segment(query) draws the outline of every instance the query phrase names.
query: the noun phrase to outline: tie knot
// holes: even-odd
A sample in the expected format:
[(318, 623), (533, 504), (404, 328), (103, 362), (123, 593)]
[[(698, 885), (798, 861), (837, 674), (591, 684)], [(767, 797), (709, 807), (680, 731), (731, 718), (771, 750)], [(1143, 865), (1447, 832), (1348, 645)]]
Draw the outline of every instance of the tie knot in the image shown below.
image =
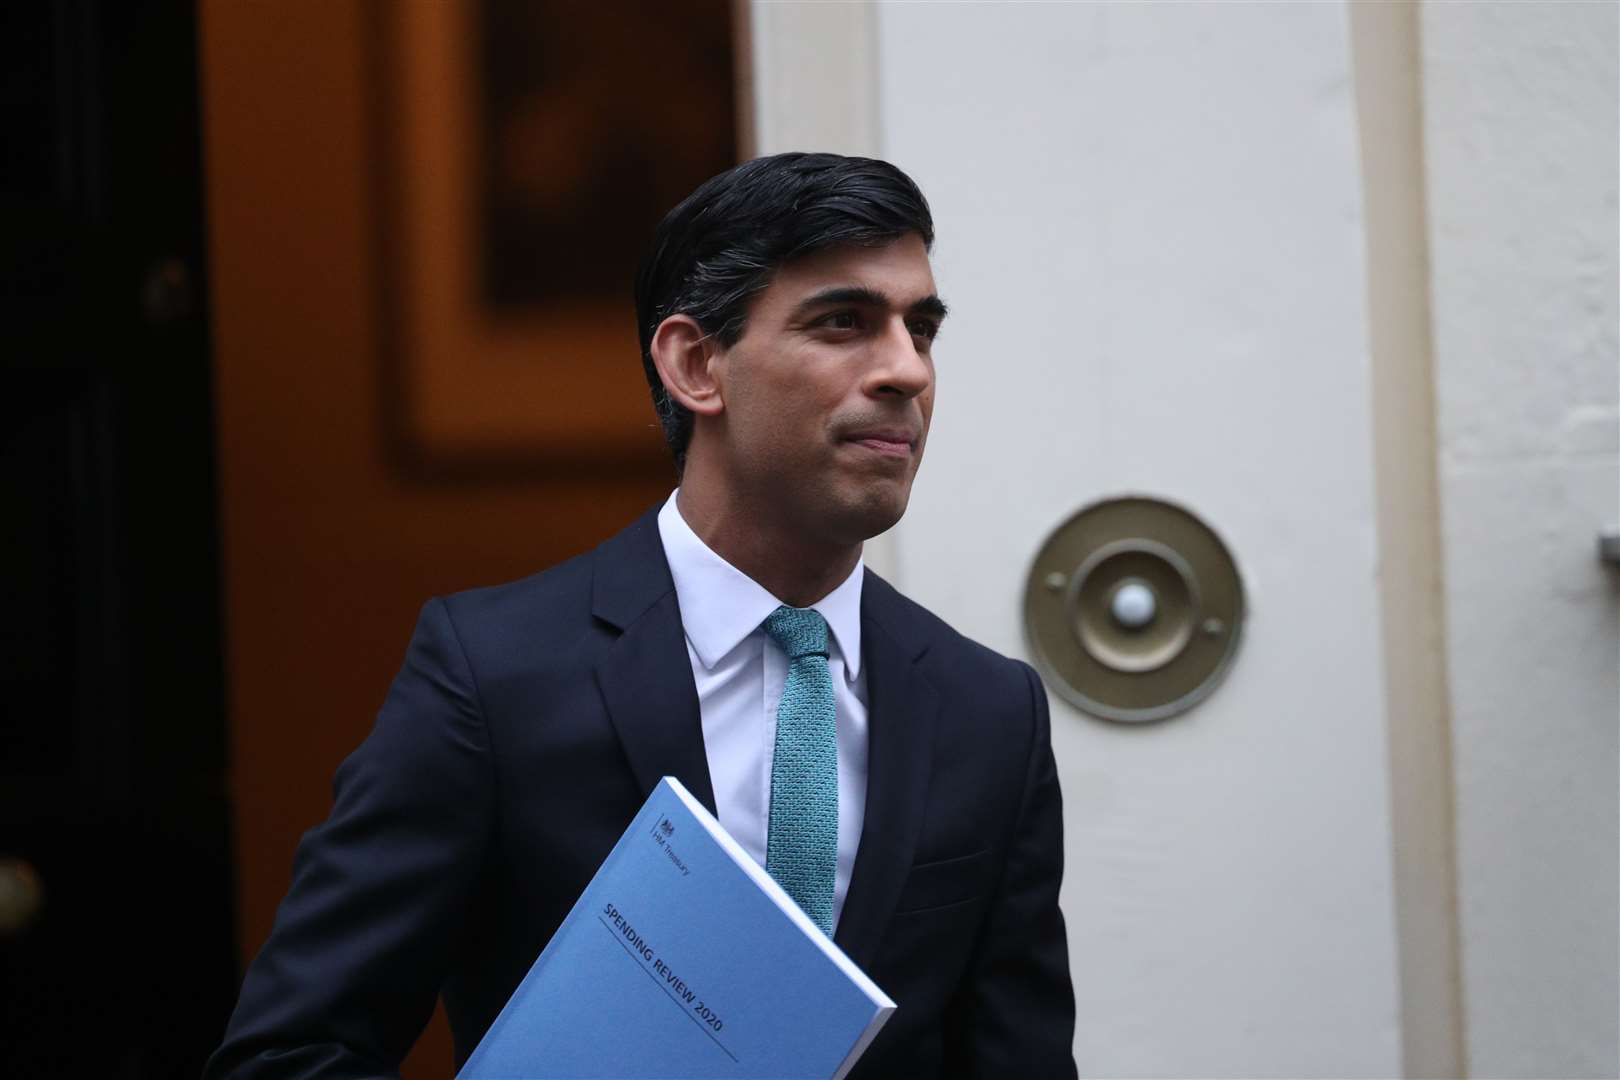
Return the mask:
[(779, 646), (791, 661), (807, 655), (827, 656), (828, 650), (828, 626), (821, 613), (809, 608), (796, 608), (784, 605), (779, 607), (764, 620), (763, 627), (772, 640)]

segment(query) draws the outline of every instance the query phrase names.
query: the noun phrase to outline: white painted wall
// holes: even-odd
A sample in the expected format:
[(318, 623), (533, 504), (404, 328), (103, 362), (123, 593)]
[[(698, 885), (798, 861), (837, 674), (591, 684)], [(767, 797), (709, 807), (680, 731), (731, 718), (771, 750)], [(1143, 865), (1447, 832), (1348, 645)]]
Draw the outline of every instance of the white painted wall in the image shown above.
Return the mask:
[(1064, 892), (1080, 1018), (1076, 1052), (1083, 1074), (1118, 1076), (1393, 1076), (1401, 1070), (1384, 718), (1377, 613), (1368, 349), (1363, 301), (1362, 221), (1346, 15), (1342, 5), (883, 5), (877, 15), (882, 151), (919, 179), (939, 219), (936, 272), (954, 312), (936, 351), (940, 389), (928, 460), (895, 540), (903, 587), (954, 624), (1006, 653), (1025, 654), (1018, 605), (1027, 564), (1047, 531), (1084, 503), (1118, 491), (1161, 494), (1192, 507), (1227, 538), (1246, 575), (1253, 611), (1237, 667), (1214, 698), (1184, 718), (1142, 729), (1097, 722), (1054, 700), (1055, 738), (1066, 796), (1068, 874)]
[(1083, 1074), (1117, 1076), (1457, 1076), (1545, 1076), (1619, 1076), (1620, 890), (1620, 577), (1594, 560), (1595, 531), (1620, 519), (1616, 339), (1616, 5), (1439, 3), (1401, 10), (1320, 4), (849, 4), (770, 1), (751, 4), (757, 150), (824, 149), (889, 156), (922, 182), (940, 223), (935, 269), (955, 312), (939, 347), (940, 398), (928, 460), (906, 521), (868, 549), (868, 560), (973, 637), (1023, 656), (1018, 606), (1026, 566), (1045, 532), (1082, 503), (1123, 491), (1168, 495), (1198, 511), (1228, 538), (1247, 577), (1252, 616), (1236, 669), (1215, 697), (1184, 718), (1141, 729), (1105, 724), (1052, 702), (1068, 826), (1067, 910), (1080, 1019), (1076, 1048)]
[(1425, 4), (1422, 27), (1432, 291), (1457, 820), (1458, 868), (1468, 1056), (1473, 1076), (1612, 1077), (1620, 1074), (1620, 578), (1594, 558), (1596, 532), (1620, 520), (1620, 366), (1617, 351), (1616, 170), (1620, 152), (1616, 6), (1610, 3)]

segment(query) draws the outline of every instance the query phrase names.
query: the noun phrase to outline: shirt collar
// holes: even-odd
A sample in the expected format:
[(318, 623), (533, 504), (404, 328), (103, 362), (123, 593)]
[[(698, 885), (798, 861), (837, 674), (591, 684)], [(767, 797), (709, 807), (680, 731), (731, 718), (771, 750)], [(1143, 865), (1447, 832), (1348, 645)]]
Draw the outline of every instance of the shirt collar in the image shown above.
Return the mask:
[[(658, 513), (658, 526), (674, 584), (686, 637), (706, 670), (711, 670), (752, 632), (783, 602), (709, 548), (686, 523), (677, 506), (676, 492), (671, 495)], [(861, 660), (860, 606), (865, 560), (859, 560), (850, 575), (828, 595), (810, 606), (824, 616), (831, 630), (832, 646), (841, 655), (847, 680), (852, 684), (859, 675)]]

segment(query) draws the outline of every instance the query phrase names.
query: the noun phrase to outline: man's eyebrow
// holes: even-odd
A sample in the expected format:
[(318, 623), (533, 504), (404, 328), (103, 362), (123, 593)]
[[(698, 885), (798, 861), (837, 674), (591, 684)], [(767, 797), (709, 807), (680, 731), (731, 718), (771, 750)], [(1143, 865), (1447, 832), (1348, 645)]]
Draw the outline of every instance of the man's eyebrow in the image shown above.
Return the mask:
[[(852, 304), (863, 306), (888, 308), (892, 305), (890, 299), (880, 291), (866, 286), (835, 286), (813, 294), (798, 303), (794, 309), (794, 316), (802, 315), (815, 308), (836, 304)], [(937, 295), (930, 294), (911, 304), (906, 313), (913, 315), (927, 315), (942, 321), (949, 311), (946, 305)]]

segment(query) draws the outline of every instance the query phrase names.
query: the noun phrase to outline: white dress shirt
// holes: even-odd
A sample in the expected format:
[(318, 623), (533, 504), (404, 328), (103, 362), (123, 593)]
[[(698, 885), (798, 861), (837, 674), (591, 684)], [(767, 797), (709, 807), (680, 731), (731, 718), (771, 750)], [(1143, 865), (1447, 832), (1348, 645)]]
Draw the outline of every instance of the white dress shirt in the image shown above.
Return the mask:
[[(788, 659), (761, 628), (762, 621), (783, 602), (710, 549), (685, 522), (673, 493), (659, 512), (658, 525), (674, 583), (699, 702), (704, 743), (719, 820), (751, 857), (765, 866), (777, 709), (787, 674)], [(833, 915), (835, 926), (844, 904), (864, 819), (868, 754), (867, 690), (861, 666), (860, 608), (864, 563), (859, 561), (847, 579), (813, 607), (829, 624), (829, 668), (835, 696), (838, 788), (838, 844)]]

